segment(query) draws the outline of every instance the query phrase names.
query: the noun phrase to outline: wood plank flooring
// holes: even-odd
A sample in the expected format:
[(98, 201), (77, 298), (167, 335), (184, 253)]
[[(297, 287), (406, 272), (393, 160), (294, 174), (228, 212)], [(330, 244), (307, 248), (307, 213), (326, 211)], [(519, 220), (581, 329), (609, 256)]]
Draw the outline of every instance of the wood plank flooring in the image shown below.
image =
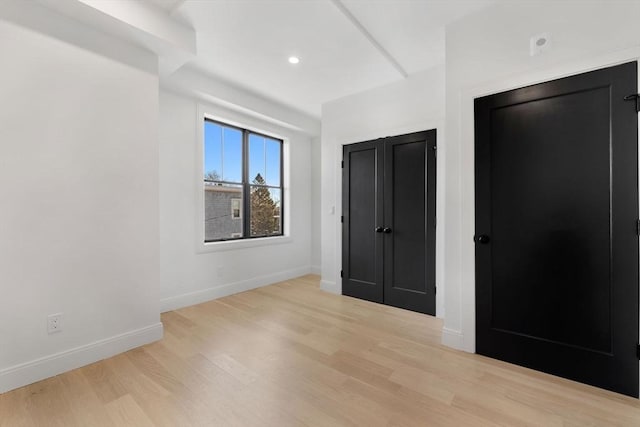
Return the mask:
[(368, 426), (640, 426), (640, 401), (627, 397), (475, 355), (459, 352), (440, 345), (442, 321), (432, 317), (319, 291), (317, 276), (307, 276), (161, 315), (165, 328), (164, 340), (0, 396), (0, 426)]

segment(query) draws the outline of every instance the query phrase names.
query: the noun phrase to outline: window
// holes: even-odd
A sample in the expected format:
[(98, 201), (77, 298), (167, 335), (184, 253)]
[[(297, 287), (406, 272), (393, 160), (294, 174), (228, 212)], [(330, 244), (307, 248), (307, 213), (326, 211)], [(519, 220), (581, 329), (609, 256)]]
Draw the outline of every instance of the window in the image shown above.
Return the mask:
[[(241, 199), (231, 199), (231, 215), (232, 219), (241, 219)], [(239, 236), (233, 236), (236, 237), (241, 237)], [(238, 234), (240, 233), (236, 233), (234, 234)]]
[(279, 236), (283, 235), (283, 168), (282, 163), (283, 141), (248, 130), (205, 119), (204, 124), (204, 220), (205, 242), (209, 242), (248, 238)]

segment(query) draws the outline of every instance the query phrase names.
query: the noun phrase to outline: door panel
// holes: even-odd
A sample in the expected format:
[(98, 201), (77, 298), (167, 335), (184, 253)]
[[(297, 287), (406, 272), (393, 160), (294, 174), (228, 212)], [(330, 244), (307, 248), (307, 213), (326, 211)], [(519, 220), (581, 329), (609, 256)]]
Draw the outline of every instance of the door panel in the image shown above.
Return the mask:
[(382, 196), (381, 192), (383, 176), (383, 153), (376, 143), (364, 143), (345, 146), (344, 150), (343, 207), (344, 216), (343, 239), (343, 294), (377, 302), (383, 302), (383, 286), (382, 265), (383, 261), (382, 234), (375, 231), (376, 227), (382, 226)]
[(376, 235), (372, 232), (376, 226), (376, 215), (372, 214), (376, 212), (376, 195), (375, 188), (376, 170), (375, 166), (376, 158), (376, 149), (352, 152), (350, 156), (351, 173), (350, 190), (349, 218), (351, 225), (351, 232), (349, 238), (350, 255), (349, 260), (349, 270), (351, 279), (366, 283), (376, 283), (375, 267), (376, 257)]
[(390, 138), (385, 143), (385, 226), (391, 228), (385, 237), (385, 263), (384, 300), (386, 304), (435, 315), (435, 268), (430, 260), (436, 258), (430, 246), (431, 240), (435, 241), (435, 203), (430, 204), (428, 199), (435, 196), (435, 131), (431, 131)]
[(476, 243), (476, 272), (477, 352), (483, 354), (631, 395), (638, 396), (638, 361), (634, 352), (638, 336), (638, 244), (635, 228), (638, 211), (637, 115), (632, 105), (623, 101), (624, 96), (637, 92), (637, 65), (631, 63), (482, 98), (476, 100), (476, 234), (489, 236), (484, 243)]
[[(498, 184), (492, 187), (491, 209), (493, 218), (492, 272), (492, 327), (504, 330), (605, 352), (611, 351), (610, 308), (609, 160), (609, 90), (605, 87), (567, 94), (496, 109), (491, 114), (491, 127), (500, 131), (493, 134), (491, 180)], [(566, 122), (582, 123), (567, 132)], [(548, 132), (559, 137), (547, 138)]]

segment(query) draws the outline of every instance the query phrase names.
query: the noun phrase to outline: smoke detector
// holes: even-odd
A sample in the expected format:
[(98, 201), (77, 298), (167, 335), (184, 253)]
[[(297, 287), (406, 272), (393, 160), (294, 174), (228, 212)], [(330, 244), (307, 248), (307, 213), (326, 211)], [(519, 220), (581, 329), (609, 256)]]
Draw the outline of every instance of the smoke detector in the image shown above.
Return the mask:
[(541, 33), (530, 38), (530, 56), (535, 56), (551, 48), (551, 33), (545, 32), (546, 33)]

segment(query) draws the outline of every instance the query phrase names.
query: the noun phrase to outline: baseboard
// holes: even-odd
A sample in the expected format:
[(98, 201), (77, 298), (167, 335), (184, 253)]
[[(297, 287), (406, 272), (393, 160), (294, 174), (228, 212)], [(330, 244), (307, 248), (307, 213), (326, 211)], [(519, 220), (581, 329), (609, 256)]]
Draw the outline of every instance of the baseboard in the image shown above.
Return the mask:
[(312, 265), (311, 268), (311, 274), (320, 275), (321, 273), (321, 267), (317, 265)]
[(72, 370), (105, 359), (143, 345), (162, 339), (163, 333), (163, 326), (161, 322), (153, 325), (101, 340), (82, 346), (0, 370), (0, 394)]
[(320, 287), (321, 290), (331, 293), (335, 294), (340, 295), (342, 294), (342, 290), (340, 286), (334, 282), (325, 280), (321, 280)]
[(443, 326), (442, 333), (442, 339), (441, 341), (443, 345), (459, 350), (466, 351), (464, 347), (463, 335), (460, 331), (454, 330), (444, 327)]
[(161, 299), (160, 304), (161, 312), (166, 312), (198, 304), (234, 294), (254, 289), (282, 281), (309, 274), (311, 273), (311, 266), (306, 266), (273, 274), (261, 276), (246, 280), (222, 285), (206, 289)]

